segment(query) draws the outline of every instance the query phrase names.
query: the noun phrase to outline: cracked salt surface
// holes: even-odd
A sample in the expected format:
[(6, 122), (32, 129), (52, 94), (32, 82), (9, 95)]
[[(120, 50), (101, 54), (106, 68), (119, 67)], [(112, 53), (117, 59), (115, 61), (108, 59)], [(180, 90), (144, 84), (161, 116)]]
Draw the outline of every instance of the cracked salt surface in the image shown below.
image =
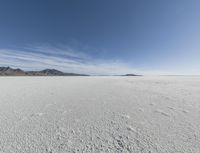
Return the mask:
[(19, 153), (23, 152), (46, 153), (99, 153), (122, 153), (172, 153), (176, 152), (187, 153), (196, 153), (200, 152), (200, 122), (199, 118), (200, 98), (200, 77), (163, 77), (158, 77), (0, 77), (0, 152), (7, 153)]

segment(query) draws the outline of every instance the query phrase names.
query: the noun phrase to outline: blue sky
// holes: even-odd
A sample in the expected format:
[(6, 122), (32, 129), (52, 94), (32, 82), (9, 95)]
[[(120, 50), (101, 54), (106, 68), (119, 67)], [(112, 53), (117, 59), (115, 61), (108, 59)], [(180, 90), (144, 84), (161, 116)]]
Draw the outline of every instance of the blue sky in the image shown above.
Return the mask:
[(200, 0), (194, 0), (104, 0), (21, 0), (17, 1), (5, 0), (1, 0), (0, 11), (0, 66), (8, 66), (17, 67), (28, 70), (37, 70), (47, 68), (55, 68), (66, 72), (70, 72), (94, 74), (117, 74), (130, 73), (153, 74), (200, 74)]

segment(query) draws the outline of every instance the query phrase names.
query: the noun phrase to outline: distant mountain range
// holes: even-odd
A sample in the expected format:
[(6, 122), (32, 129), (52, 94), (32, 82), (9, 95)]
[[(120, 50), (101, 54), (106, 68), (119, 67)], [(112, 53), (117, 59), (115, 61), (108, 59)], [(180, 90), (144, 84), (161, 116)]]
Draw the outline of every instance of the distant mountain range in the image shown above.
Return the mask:
[(129, 77), (134, 76), (142, 76), (144, 75), (134, 74), (125, 74), (123, 75), (112, 75), (115, 76), (129, 76), (127, 77), (131, 76)]
[(121, 76), (141, 76), (143, 75), (133, 74), (126, 74), (124, 75)]
[(18, 68), (19, 69), (15, 69), (8, 67), (0, 67), (0, 76), (89, 76), (85, 74), (83, 74), (69, 73), (65, 73), (57, 70), (55, 69), (47, 69), (39, 71), (25, 71)]

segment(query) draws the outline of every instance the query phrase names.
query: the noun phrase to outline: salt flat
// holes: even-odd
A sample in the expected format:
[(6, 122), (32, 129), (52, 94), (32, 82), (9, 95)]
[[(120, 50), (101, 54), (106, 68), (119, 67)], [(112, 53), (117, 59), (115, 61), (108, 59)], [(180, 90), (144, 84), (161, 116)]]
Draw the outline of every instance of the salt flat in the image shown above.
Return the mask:
[(169, 76), (151, 77), (144, 77), (0, 77), (0, 153), (63, 153), (70, 152), (74, 153), (79, 152), (88, 153), (92, 152), (97, 153), (103, 152), (114, 153), (122, 152), (127, 153), (200, 153), (200, 77)]

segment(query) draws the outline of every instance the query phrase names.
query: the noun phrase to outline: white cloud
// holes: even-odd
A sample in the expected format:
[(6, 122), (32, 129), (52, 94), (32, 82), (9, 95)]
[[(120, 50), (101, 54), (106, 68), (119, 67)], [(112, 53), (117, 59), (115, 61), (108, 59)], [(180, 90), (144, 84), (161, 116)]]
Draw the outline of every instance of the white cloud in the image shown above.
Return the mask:
[(25, 70), (39, 70), (47, 68), (53, 68), (66, 72), (80, 73), (96, 75), (97, 74), (105, 75), (110, 74), (110, 75), (115, 74), (138, 73), (140, 72), (129, 67), (123, 63), (114, 61), (107, 61), (99, 59), (93, 59), (90, 56), (80, 52), (74, 50), (68, 47), (63, 48), (59, 48), (46, 46), (38, 46), (36, 47), (26, 48), (21, 50), (17, 49), (0, 49), (0, 66), (9, 66), (19, 68), (21, 68)]

